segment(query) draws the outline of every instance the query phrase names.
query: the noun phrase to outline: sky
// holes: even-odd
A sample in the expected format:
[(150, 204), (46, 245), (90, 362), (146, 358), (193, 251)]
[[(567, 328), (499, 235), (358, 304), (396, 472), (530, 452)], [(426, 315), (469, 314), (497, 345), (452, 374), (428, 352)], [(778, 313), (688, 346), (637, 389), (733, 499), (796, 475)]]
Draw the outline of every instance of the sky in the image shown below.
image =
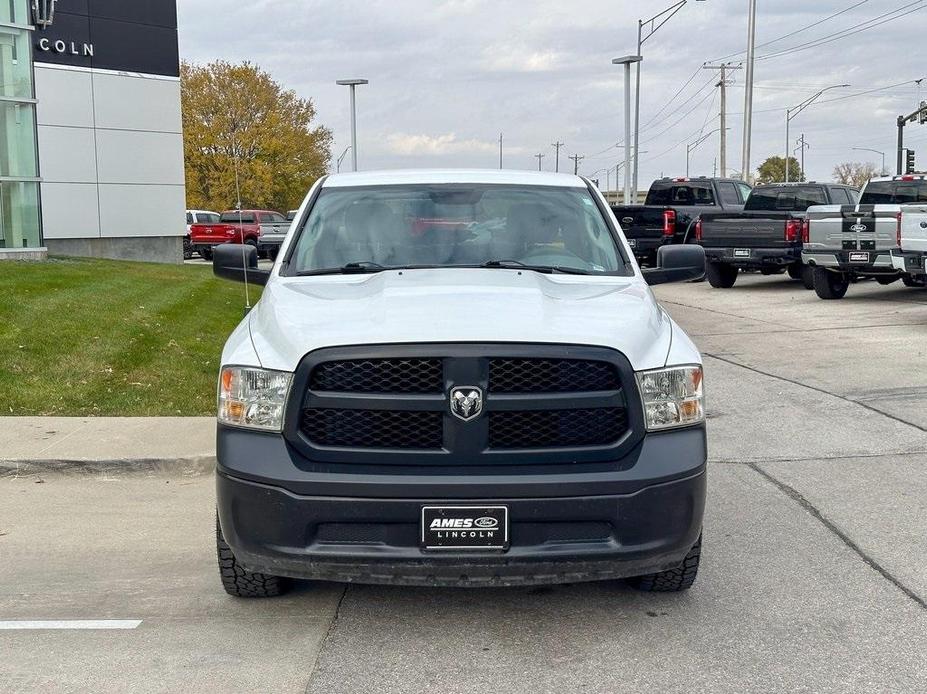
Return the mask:
[[(544, 170), (556, 169), (554, 142), (561, 142), (559, 170), (573, 171), (572, 155), (581, 155), (578, 172), (596, 179), (615, 188), (614, 168), (623, 160), (624, 103), (623, 68), (611, 64), (612, 58), (635, 53), (638, 23), (675, 3), (671, 0), (321, 0), (178, 0), (181, 58), (200, 63), (216, 59), (256, 62), (285, 87), (314, 102), (320, 123), (334, 131), (333, 163), (350, 143), (348, 88), (335, 85), (336, 79), (363, 78), (371, 82), (357, 90), (359, 168), (498, 167), (501, 133), (505, 168), (537, 170), (539, 153)], [(922, 46), (927, 23), (927, 0), (758, 0), (752, 155), (753, 170), (768, 156), (784, 154), (786, 111), (829, 85), (850, 84), (830, 91), (791, 121), (791, 149), (804, 133), (806, 170), (810, 180), (831, 180), (834, 164), (846, 161), (882, 162), (880, 154), (851, 149), (857, 147), (885, 151), (887, 168), (894, 167), (898, 115), (911, 113), (927, 95), (927, 78), (920, 87), (913, 82), (927, 75)], [(708, 61), (742, 62), (746, 49), (748, 0), (691, 0), (644, 43), (642, 54), (640, 188), (656, 177), (685, 175), (687, 145), (708, 134), (690, 157), (691, 175), (712, 175), (720, 152), (718, 74), (699, 68)], [(741, 170), (745, 71), (733, 71), (728, 94), (728, 166), (732, 172)], [(927, 124), (906, 127), (906, 144), (917, 150), (919, 169), (927, 168)]]

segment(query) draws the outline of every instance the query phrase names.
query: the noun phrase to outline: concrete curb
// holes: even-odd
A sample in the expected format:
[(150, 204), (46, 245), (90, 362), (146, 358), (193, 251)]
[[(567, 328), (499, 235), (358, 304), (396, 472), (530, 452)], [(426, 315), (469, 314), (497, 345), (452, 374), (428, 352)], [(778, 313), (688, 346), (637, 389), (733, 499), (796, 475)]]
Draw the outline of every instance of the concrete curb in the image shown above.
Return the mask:
[(194, 477), (212, 474), (216, 465), (216, 457), (211, 456), (194, 456), (169, 459), (122, 459), (96, 460), (76, 459), (0, 460), (0, 479), (31, 477), (46, 475), (90, 476), (151, 476)]

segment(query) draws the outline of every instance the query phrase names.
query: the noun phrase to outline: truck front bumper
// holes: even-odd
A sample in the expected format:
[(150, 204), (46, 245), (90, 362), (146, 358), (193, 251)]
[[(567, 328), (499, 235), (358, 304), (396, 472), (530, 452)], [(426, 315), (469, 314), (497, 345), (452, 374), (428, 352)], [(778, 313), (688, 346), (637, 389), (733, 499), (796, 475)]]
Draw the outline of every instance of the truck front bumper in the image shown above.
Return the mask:
[(927, 252), (919, 251), (904, 251), (900, 249), (896, 249), (891, 252), (891, 260), (894, 268), (900, 272), (906, 273), (912, 275), (923, 275), (927, 274)]
[[(519, 473), (515, 470), (488, 470), (484, 473), (448, 474), (432, 468), (398, 474), (321, 471), (317, 465), (297, 460), (281, 436), (220, 429), (217, 501), (221, 529), (236, 557), (247, 569), (281, 576), (350, 582), (419, 585), (524, 585), (601, 580), (640, 575), (677, 567), (700, 536), (706, 495), (706, 443), (704, 426), (647, 436), (631, 455), (598, 472)], [(424, 550), (419, 545), (421, 506), (447, 503), (454, 505), (505, 505), (509, 512), (510, 545), (507, 550)], [(286, 472), (277, 481), (264, 476)]]
[[(730, 248), (705, 248), (706, 259), (712, 261), (743, 268), (756, 268), (773, 266), (782, 267), (802, 262), (801, 250), (796, 248), (779, 249), (767, 248)], [(744, 255), (745, 250), (750, 255)]]

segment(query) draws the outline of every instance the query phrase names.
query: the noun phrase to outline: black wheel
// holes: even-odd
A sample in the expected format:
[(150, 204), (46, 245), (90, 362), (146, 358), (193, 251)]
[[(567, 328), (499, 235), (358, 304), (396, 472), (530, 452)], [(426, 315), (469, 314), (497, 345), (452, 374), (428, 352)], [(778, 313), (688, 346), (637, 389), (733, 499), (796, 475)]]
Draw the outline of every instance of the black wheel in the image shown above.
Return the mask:
[(773, 267), (762, 267), (760, 271), (763, 276), (777, 275), (785, 272), (785, 268), (772, 266)]
[(736, 282), (738, 271), (736, 267), (722, 263), (714, 262), (709, 262), (706, 267), (706, 277), (710, 285), (715, 288), (731, 288)]
[(279, 248), (272, 248), (267, 251), (267, 256), (271, 261), (275, 261), (278, 256), (279, 252)]
[(814, 282), (814, 267), (805, 265), (803, 268), (802, 275), (801, 279), (804, 287), (807, 290), (814, 290), (815, 287)]
[(203, 259), (207, 261), (211, 261), (213, 257), (213, 253), (212, 249), (201, 249), (197, 251)]
[(849, 286), (849, 278), (843, 273), (829, 271), (821, 267), (815, 267), (813, 278), (815, 291), (821, 299), (830, 300), (842, 299), (845, 295)]
[(927, 284), (924, 279), (910, 275), (906, 274), (901, 276), (902, 281), (905, 286), (911, 288), (924, 288)]
[(677, 592), (686, 590), (694, 584), (697, 576), (699, 566), (702, 538), (700, 534), (698, 541), (690, 550), (681, 564), (673, 569), (628, 579), (628, 583), (637, 590), (649, 592)]
[(281, 595), (289, 589), (290, 582), (286, 578), (248, 571), (239, 564), (231, 549), (225, 541), (217, 517), (216, 526), (217, 555), (222, 586), (229, 595), (246, 598), (273, 597)]
[(185, 237), (183, 241), (183, 260), (190, 260), (193, 256), (193, 252), (192, 243), (189, 237)]
[(896, 275), (897, 276), (877, 276), (876, 279), (877, 283), (881, 285), (886, 286), (890, 285), (897, 281), (900, 278)]
[(803, 279), (804, 270), (805, 266), (800, 263), (793, 263), (787, 267), (787, 273), (791, 279), (799, 280)]

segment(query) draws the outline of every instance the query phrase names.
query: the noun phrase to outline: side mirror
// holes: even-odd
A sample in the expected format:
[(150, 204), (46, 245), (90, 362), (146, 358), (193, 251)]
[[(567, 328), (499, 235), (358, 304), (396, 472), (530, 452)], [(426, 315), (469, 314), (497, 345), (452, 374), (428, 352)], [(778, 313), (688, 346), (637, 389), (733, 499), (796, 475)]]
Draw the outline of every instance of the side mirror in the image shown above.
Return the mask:
[(246, 244), (223, 244), (213, 248), (213, 272), (218, 277), (239, 282), (245, 282), (262, 286), (266, 285), (271, 273), (267, 270), (258, 269), (258, 253), (256, 247)]
[(647, 283), (652, 286), (667, 283), (688, 281), (700, 279), (705, 275), (706, 261), (704, 249), (701, 245), (690, 244), (692, 245), (671, 245), (660, 247), (657, 253), (657, 267), (643, 269), (642, 273)]

